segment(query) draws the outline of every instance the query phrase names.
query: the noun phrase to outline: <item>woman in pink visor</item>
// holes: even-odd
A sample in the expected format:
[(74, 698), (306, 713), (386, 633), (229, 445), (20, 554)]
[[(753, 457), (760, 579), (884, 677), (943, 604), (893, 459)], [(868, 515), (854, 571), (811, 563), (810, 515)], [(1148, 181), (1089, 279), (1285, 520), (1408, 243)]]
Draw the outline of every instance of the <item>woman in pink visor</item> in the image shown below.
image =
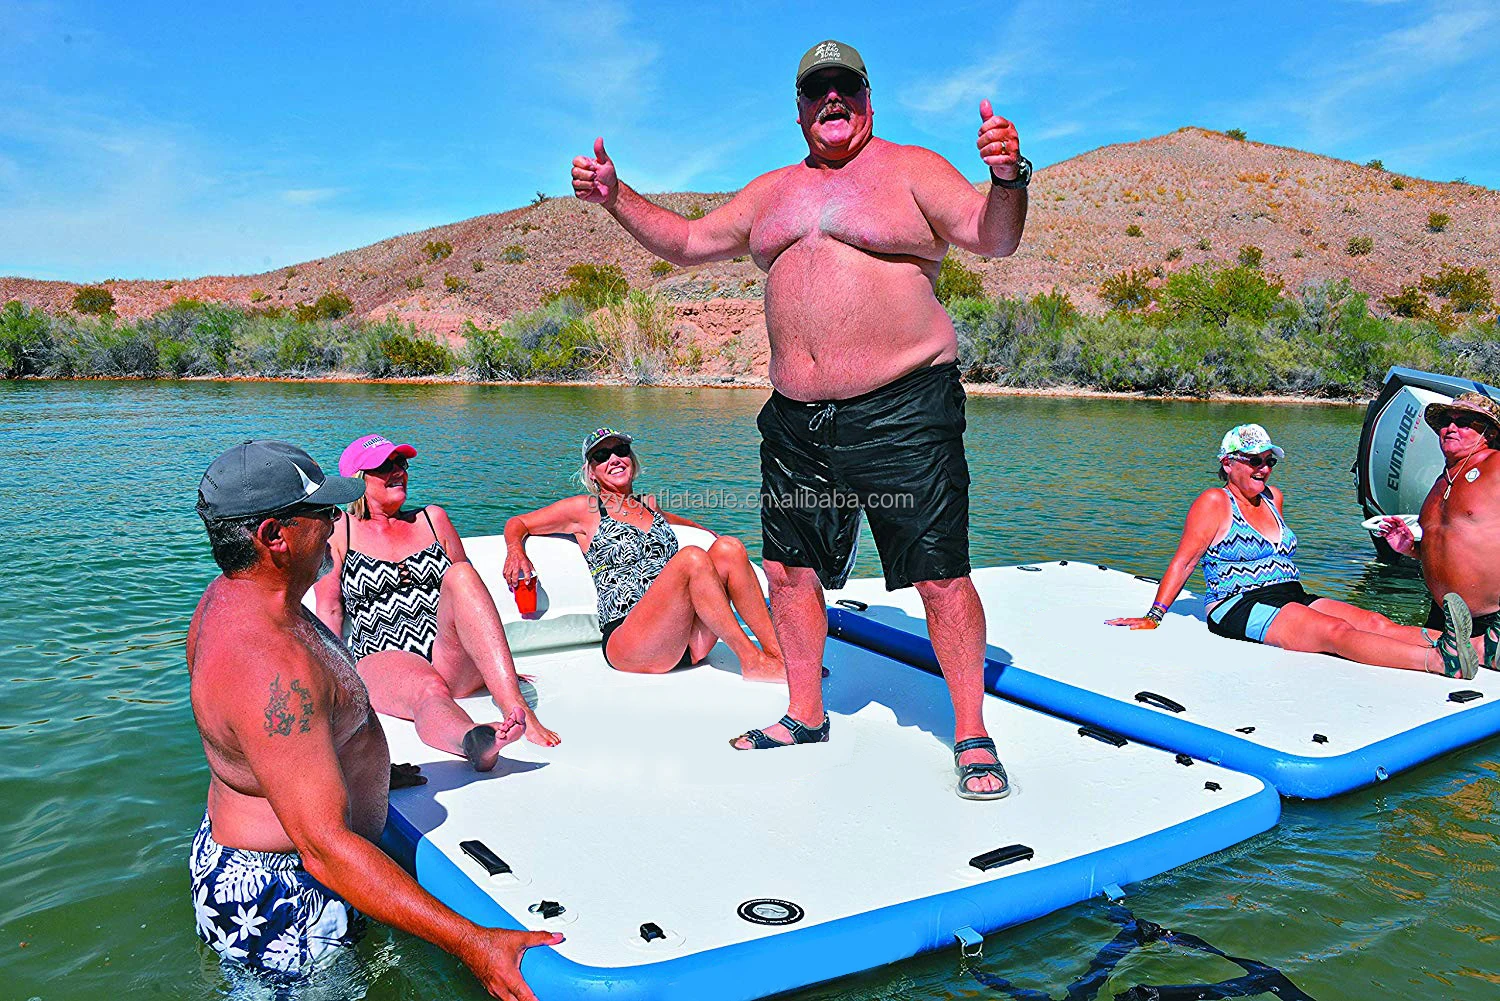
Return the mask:
[[(362, 478), (367, 489), (330, 540), (334, 566), (315, 586), (318, 617), (338, 635), (347, 626), (347, 639), (377, 711), (414, 721), (419, 737), (431, 747), (467, 757), (478, 771), (493, 769), (501, 748), (524, 733), (534, 743), (550, 746), (560, 742), (556, 734), (541, 725), (522, 697), (510, 650), (492, 597), (465, 554), (461, 540), (444, 509), (433, 504), (407, 511), (408, 463), (417, 453), (410, 444), (395, 444), (379, 434), (367, 434), (350, 443), (338, 462), (342, 475)], [(454, 701), (487, 690), (506, 716), (498, 722), (477, 723)]]

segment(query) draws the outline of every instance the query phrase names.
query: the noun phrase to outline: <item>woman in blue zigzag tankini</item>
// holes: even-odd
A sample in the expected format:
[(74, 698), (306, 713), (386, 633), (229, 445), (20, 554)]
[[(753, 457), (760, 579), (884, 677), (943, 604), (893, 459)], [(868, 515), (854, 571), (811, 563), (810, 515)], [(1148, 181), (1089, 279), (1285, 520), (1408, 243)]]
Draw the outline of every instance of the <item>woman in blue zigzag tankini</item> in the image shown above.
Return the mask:
[[(317, 615), (337, 635), (343, 630), (377, 711), (413, 721), (424, 744), (467, 757), (478, 770), (493, 769), (502, 746), (524, 733), (533, 742), (549, 746), (559, 742), (557, 735), (542, 726), (522, 696), (512, 658), (495, 604), (477, 571), (468, 561), (458, 534), (443, 508), (433, 505), (407, 511), (408, 461), (417, 454), (410, 444), (397, 445), (375, 433), (359, 437), (346, 448), (340, 460), (341, 475), (362, 477), (367, 489), (330, 540), (334, 568), (315, 585)], [(476, 722), (454, 701), (487, 690), (505, 715), (499, 722)]]
[(1201, 564), (1207, 587), (1204, 599), (1209, 630), (1219, 636), (1262, 643), (1291, 650), (1332, 654), (1365, 664), (1438, 673), (1472, 680), (1479, 662), (1470, 642), (1470, 614), (1456, 594), (1444, 598), (1445, 629), (1439, 636), (1418, 627), (1398, 625), (1382, 615), (1340, 601), (1310, 594), (1303, 588), (1296, 562), (1297, 537), (1282, 517), (1283, 493), (1267, 481), (1284, 452), (1257, 423), (1232, 428), (1224, 437), (1219, 452), (1221, 487), (1204, 490), (1190, 507), (1180, 544), (1160, 583), (1152, 608), (1145, 616), (1111, 619), (1108, 624), (1148, 630), (1159, 626), (1195, 567)]
[[(652, 496), (638, 497), (632, 490), (641, 468), (629, 435), (604, 426), (584, 437), (580, 477), (588, 492), (509, 519), (505, 531), (507, 554), (503, 574), (513, 590), (521, 580), (535, 576), (535, 568), (524, 552), (525, 538), (540, 534), (570, 534), (578, 541), (595, 583), (604, 657), (614, 669), (635, 673), (662, 673), (700, 661), (721, 638), (739, 658), (742, 676), (747, 680), (784, 681), (785, 667), (763, 594), (742, 542), (721, 534), (706, 550), (695, 546), (680, 547), (670, 525), (704, 526), (660, 509)], [(735, 618), (736, 609), (761, 645), (757, 648)]]

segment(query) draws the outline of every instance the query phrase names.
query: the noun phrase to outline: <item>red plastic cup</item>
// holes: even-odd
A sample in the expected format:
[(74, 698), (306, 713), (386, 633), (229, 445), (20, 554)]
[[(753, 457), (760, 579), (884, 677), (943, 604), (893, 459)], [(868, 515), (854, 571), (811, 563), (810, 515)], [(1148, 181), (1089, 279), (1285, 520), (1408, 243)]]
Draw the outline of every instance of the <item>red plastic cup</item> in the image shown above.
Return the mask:
[(519, 579), (514, 592), (514, 598), (518, 611), (524, 615), (536, 613), (537, 604), (537, 578), (533, 577)]

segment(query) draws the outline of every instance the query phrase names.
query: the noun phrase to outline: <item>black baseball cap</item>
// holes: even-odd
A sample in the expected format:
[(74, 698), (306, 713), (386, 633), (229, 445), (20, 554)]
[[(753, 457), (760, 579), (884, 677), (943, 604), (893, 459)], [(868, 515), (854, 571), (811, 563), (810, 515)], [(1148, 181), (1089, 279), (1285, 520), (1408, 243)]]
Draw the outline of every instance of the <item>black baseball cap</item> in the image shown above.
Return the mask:
[(348, 504), (364, 495), (366, 485), (359, 479), (325, 475), (317, 463), (304, 451), (285, 442), (270, 440), (254, 440), (235, 446), (218, 457), (205, 472), (199, 485), (200, 511), (207, 520), (222, 520), (274, 513), (300, 505), (319, 506)]

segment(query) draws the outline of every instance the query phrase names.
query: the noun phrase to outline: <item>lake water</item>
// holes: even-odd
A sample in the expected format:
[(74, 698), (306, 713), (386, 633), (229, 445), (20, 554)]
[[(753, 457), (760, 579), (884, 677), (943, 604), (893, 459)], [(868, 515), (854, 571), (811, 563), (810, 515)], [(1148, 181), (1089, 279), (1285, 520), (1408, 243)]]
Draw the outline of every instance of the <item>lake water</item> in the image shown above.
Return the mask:
[[(376, 430), (416, 444), (412, 498), (445, 504), (464, 535), (496, 533), (508, 515), (567, 493), (581, 435), (604, 422), (634, 432), (645, 466), (644, 488), (743, 498), (759, 483), (753, 419), (765, 393), (744, 390), (103, 382), (0, 384), (0, 583), (5, 690), (0, 728), (0, 997), (21, 999), (216, 998), (226, 989), (215, 960), (195, 943), (185, 853), (202, 811), (207, 773), (188, 704), (183, 642), (189, 614), (215, 571), (192, 507), (200, 473), (219, 451), (249, 437), (282, 437), (304, 446), (328, 468), (355, 434)], [(1500, 776), (1491, 742), (1329, 803), (1288, 803), (1278, 828), (1230, 851), (1132, 887), (1127, 904), (1139, 917), (1199, 936), (1228, 953), (1273, 964), (1318, 1001), (1374, 998), (1500, 998), (1500, 876), (1496, 872)], [(1214, 482), (1214, 448), (1227, 426), (1252, 419), (1266, 424), (1289, 457), (1275, 472), (1301, 543), (1301, 565), (1310, 588), (1416, 622), (1424, 590), (1414, 572), (1375, 564), (1353, 495), (1351, 464), (1362, 412), (1354, 408), (973, 397), (967, 441), (973, 476), (973, 555), (977, 565), (1068, 557), (1159, 575), (1175, 546), (1184, 510), (1197, 491)], [(1058, 998), (1115, 931), (1103, 903), (1086, 903), (989, 938), (979, 971)], [(454, 959), (403, 933), (377, 928), (360, 949), (360, 968), (328, 978), (317, 997), (480, 998), (483, 992)], [(797, 998), (999, 998), (949, 951), (803, 992)], [(1132, 953), (1099, 996), (1107, 998), (1134, 985), (1216, 981), (1242, 973), (1228, 962), (1159, 943)], [(722, 507), (692, 516), (758, 546), (758, 518), (748, 507)], [(859, 574), (876, 574), (873, 546), (863, 545)]]

